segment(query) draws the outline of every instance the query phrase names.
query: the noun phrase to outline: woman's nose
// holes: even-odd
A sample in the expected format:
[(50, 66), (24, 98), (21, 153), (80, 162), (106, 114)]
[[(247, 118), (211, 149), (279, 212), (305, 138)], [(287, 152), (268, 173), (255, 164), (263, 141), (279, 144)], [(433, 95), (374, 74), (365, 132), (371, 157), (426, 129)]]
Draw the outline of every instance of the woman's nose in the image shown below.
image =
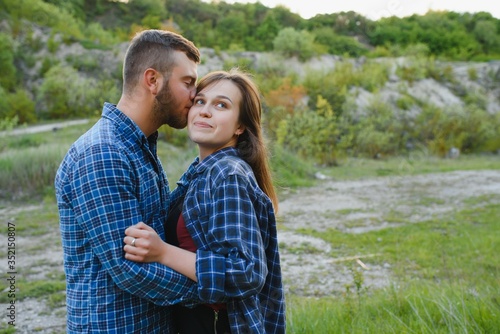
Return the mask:
[(211, 117), (210, 106), (209, 104), (205, 104), (201, 109), (200, 112), (200, 116), (207, 117)]

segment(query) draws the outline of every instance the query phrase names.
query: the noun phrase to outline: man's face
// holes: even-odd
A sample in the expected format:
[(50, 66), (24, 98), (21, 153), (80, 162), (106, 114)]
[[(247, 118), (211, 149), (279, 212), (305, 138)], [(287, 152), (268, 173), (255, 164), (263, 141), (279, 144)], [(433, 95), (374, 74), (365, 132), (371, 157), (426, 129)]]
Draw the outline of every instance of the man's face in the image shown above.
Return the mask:
[(196, 92), (197, 64), (188, 58), (183, 52), (175, 51), (174, 53), (175, 65), (169, 78), (164, 78), (161, 89), (156, 96), (153, 113), (155, 120), (162, 124), (166, 124), (174, 128), (181, 129), (187, 126), (187, 116)]

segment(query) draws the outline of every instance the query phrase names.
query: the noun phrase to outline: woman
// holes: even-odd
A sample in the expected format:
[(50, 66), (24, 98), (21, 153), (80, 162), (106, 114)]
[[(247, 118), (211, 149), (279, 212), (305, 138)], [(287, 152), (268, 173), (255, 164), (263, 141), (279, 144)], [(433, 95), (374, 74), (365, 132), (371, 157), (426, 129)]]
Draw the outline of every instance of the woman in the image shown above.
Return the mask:
[[(179, 333), (212, 333), (216, 332), (247, 333), (285, 333), (285, 306), (278, 249), (275, 214), (278, 201), (272, 182), (261, 126), (261, 101), (258, 89), (247, 75), (237, 70), (210, 73), (200, 80), (194, 102), (188, 116), (188, 135), (198, 145), (199, 155), (178, 183), (177, 191), (186, 191), (181, 214), (176, 216), (174, 205), (166, 227), (169, 243), (163, 242), (151, 228), (142, 223), (126, 229), (125, 245), (126, 259), (142, 262), (159, 262), (170, 267), (197, 282), (200, 300), (209, 305), (200, 305), (194, 308), (177, 307), (175, 316), (179, 321)], [(224, 327), (224, 316), (227, 312), (229, 326)]]

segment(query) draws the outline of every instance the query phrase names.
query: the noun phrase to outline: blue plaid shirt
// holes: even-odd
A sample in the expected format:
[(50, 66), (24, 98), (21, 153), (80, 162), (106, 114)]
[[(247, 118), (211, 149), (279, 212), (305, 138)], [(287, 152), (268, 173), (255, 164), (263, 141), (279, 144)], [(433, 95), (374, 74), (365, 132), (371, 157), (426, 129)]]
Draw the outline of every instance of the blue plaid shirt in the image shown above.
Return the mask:
[(125, 260), (123, 249), (124, 232), (127, 227), (142, 221), (154, 228), (164, 238), (164, 219), (168, 211), (171, 198), (167, 179), (156, 153), (156, 133), (147, 139), (138, 126), (113, 105), (105, 103), (102, 118), (72, 145), (57, 171), (55, 182), (56, 194), (60, 217), (60, 223), (67, 288), (67, 333), (172, 333), (169, 304), (188, 302), (198, 299), (196, 284), (177, 272), (157, 263), (141, 264)]
[(209, 156), (199, 163), (197, 158), (192, 165), (197, 167), (193, 174), (191, 167), (179, 182), (179, 186), (174, 193), (180, 192), (189, 184), (183, 207), (183, 215), (187, 228), (197, 247), (196, 269), (198, 281), (198, 291), (201, 301), (208, 303), (226, 302), (232, 333), (285, 333), (285, 305), (277, 238), (276, 222), (272, 202), (259, 187), (250, 166), (239, 157), (236, 148), (225, 148)]

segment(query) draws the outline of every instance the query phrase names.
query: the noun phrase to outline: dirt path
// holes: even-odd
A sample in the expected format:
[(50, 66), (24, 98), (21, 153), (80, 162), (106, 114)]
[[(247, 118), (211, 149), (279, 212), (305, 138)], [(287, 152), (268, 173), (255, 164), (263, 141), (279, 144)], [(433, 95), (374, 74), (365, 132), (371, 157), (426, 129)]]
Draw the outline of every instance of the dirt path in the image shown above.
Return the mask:
[[(388, 284), (391, 276), (390, 264), (374, 265), (369, 261), (375, 254), (352, 254), (352, 258), (333, 258), (330, 254), (331, 246), (320, 239), (300, 234), (298, 228), (308, 228), (321, 231), (331, 227), (347, 233), (362, 233), (376, 229), (387, 228), (410, 222), (417, 222), (445, 215), (451, 211), (460, 209), (463, 203), (467, 201), (467, 206), (489, 203), (500, 203), (500, 171), (462, 171), (405, 177), (384, 177), (353, 181), (326, 180), (316, 187), (299, 189), (280, 203), (280, 226), (279, 235), (281, 250), (283, 274), (287, 291), (296, 294), (310, 296), (323, 296), (345, 291), (345, 285), (353, 283), (352, 268), (357, 256), (363, 256), (362, 261), (369, 269), (364, 272), (364, 287), (382, 287)], [(62, 253), (58, 234), (55, 228), (50, 234), (19, 238), (17, 262), (21, 265), (19, 272), (27, 273), (23, 279), (47, 279), (47, 273), (62, 274)], [(65, 307), (49, 308), (46, 300), (28, 299), (17, 303), (17, 333), (64, 333)], [(7, 221), (14, 213), (10, 208), (0, 209), (0, 220)], [(4, 274), (7, 270), (6, 261), (3, 254), (0, 269)], [(0, 235), (0, 244), (6, 245), (7, 240), (5, 235)], [(5, 310), (8, 304), (0, 304), (0, 308)], [(37, 207), (26, 207), (25, 210), (33, 210)]]
[(87, 119), (82, 119), (80, 120), (74, 120), (62, 122), (53, 123), (49, 124), (36, 125), (27, 127), (20, 127), (12, 130), (6, 131), (0, 131), (0, 137), (5, 136), (12, 136), (24, 134), (29, 134), (43, 132), (52, 131), (56, 131), (61, 128), (69, 126), (84, 124), (88, 123), (90, 121)]

